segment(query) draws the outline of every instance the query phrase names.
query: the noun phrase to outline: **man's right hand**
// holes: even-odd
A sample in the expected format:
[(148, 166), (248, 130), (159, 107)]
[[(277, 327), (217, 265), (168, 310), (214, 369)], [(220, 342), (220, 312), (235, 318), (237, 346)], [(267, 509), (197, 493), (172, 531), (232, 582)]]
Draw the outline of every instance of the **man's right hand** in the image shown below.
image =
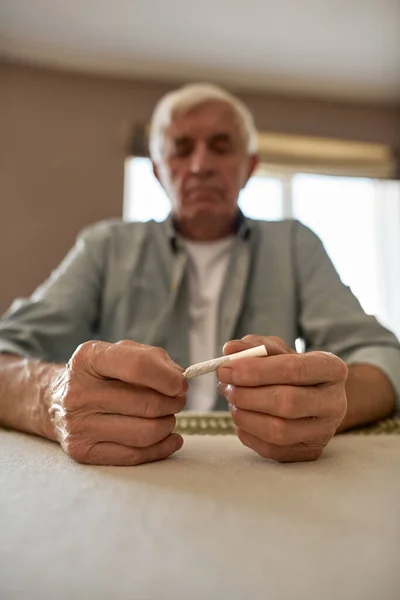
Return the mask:
[(173, 362), (164, 350), (130, 341), (122, 341), (114, 344), (92, 340), (79, 346), (66, 366), (60, 370), (50, 387), (48, 400), (51, 437), (57, 440), (67, 454), (80, 463), (100, 465), (135, 465), (166, 458), (181, 448), (183, 443), (182, 437), (173, 432), (176, 420), (174, 415), (183, 409), (186, 401), (187, 382), (183, 375), (183, 369)]

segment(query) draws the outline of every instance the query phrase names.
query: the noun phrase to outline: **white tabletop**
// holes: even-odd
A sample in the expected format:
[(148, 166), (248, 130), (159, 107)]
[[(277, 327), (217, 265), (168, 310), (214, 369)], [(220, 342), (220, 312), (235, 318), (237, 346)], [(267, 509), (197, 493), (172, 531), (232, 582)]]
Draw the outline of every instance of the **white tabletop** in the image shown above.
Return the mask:
[(54, 443), (12, 432), (0, 431), (0, 600), (68, 600), (72, 599), (155, 600), (239, 599), (254, 600), (399, 600), (400, 593), (400, 436), (366, 436), (346, 435), (335, 438), (319, 461), (311, 463), (279, 464), (264, 460), (242, 446), (235, 436), (187, 436), (182, 450), (173, 459), (133, 468), (89, 467), (76, 464)]

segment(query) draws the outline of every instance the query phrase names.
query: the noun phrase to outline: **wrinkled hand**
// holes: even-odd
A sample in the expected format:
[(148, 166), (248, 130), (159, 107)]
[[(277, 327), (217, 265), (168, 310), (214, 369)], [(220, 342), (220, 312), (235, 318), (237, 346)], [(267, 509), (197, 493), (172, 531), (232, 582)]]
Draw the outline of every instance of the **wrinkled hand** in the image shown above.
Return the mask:
[(218, 370), (219, 393), (228, 400), (238, 436), (242, 443), (255, 451), (261, 456), (283, 462), (292, 461), (315, 460), (321, 455), (324, 448), (334, 435), (347, 410), (345, 386), (347, 375), (347, 367), (343, 361), (330, 353), (316, 352), (298, 354), (278, 338), (249, 335), (240, 340), (231, 341), (223, 347), (226, 355), (262, 344), (266, 346), (269, 357), (242, 359), (228, 363)]
[(50, 391), (49, 413), (54, 435), (66, 453), (80, 463), (108, 465), (134, 465), (166, 458), (182, 447), (183, 439), (179, 434), (172, 433), (176, 420), (174, 415), (182, 410), (186, 401), (187, 383), (183, 375), (183, 369), (174, 363), (164, 350), (124, 340), (116, 344), (94, 341), (82, 344), (75, 352), (67, 365), (62, 369)]

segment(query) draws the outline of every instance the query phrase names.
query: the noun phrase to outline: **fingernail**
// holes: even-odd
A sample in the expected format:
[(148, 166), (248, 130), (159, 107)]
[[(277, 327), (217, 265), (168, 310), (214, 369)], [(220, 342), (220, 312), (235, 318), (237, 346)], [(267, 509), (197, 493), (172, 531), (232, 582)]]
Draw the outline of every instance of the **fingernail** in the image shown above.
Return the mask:
[(220, 395), (223, 396), (224, 396), (227, 385), (221, 382), (218, 382), (217, 386), (217, 390)]

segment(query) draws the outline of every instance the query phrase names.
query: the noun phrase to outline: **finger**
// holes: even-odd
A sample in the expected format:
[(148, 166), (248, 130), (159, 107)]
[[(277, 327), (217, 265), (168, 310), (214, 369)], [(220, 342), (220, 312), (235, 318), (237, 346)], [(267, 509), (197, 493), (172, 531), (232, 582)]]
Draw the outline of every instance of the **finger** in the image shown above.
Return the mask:
[(334, 436), (338, 424), (337, 419), (329, 418), (315, 418), (291, 420), (240, 409), (234, 407), (230, 407), (233, 420), (236, 426), (242, 430), (265, 442), (274, 444), (280, 446), (289, 446), (303, 442), (316, 442), (325, 441), (325, 443)]
[(219, 393), (231, 404), (240, 409), (258, 412), (288, 419), (295, 419), (319, 416), (319, 417), (328, 416), (334, 413), (343, 413), (343, 402), (338, 400), (338, 386), (304, 386), (272, 385), (260, 387), (245, 387), (223, 384), (219, 383), (218, 388)]
[(132, 466), (155, 461), (167, 458), (182, 447), (183, 443), (183, 438), (179, 435), (174, 433), (169, 436), (160, 442), (148, 448), (136, 448), (109, 442), (103, 442), (92, 445), (88, 447), (82, 447), (77, 451), (70, 455), (73, 459), (82, 464), (124, 466)]
[(290, 353), (295, 353), (295, 350), (291, 348), (280, 338), (273, 336), (246, 335), (239, 340), (233, 340), (226, 343), (223, 347), (223, 351), (225, 355), (234, 353), (261, 345), (265, 345), (269, 356)]
[(87, 342), (79, 347), (70, 360), (69, 367), (85, 371), (94, 377), (115, 379), (130, 383), (152, 388), (161, 393), (171, 397), (184, 395), (188, 387), (186, 379), (183, 375), (183, 369), (175, 364), (164, 350), (155, 347), (124, 343), (111, 344), (104, 342)]
[(155, 419), (146, 419), (142, 418), (108, 414), (90, 414), (90, 415), (76, 417), (74, 421), (69, 423), (68, 430), (70, 435), (87, 439), (87, 440), (97, 442), (112, 442), (128, 446), (142, 448), (151, 446), (159, 442), (169, 436), (175, 427), (176, 420), (174, 416), (168, 416)]
[(247, 387), (256, 387), (268, 385), (310, 385), (329, 384), (347, 380), (347, 367), (344, 362), (334, 355), (323, 352), (311, 352), (304, 354), (284, 354), (277, 356), (270, 356), (258, 358), (244, 358), (240, 360), (228, 362), (218, 370), (218, 379), (224, 383)]
[(269, 443), (264, 442), (244, 431), (238, 428), (237, 434), (241, 442), (246, 446), (251, 449), (264, 458), (266, 458), (281, 462), (313, 461), (320, 457), (325, 447), (325, 444), (309, 444), (309, 445), (302, 443), (289, 446), (279, 446)]
[(130, 416), (135, 416), (145, 418), (156, 418), (169, 415), (176, 414), (182, 411), (186, 403), (186, 396), (169, 397), (150, 388), (128, 384), (117, 380), (99, 380), (98, 389), (93, 390), (93, 394), (86, 395), (80, 399), (79, 406), (82, 408), (91, 408), (95, 411), (100, 412)]

